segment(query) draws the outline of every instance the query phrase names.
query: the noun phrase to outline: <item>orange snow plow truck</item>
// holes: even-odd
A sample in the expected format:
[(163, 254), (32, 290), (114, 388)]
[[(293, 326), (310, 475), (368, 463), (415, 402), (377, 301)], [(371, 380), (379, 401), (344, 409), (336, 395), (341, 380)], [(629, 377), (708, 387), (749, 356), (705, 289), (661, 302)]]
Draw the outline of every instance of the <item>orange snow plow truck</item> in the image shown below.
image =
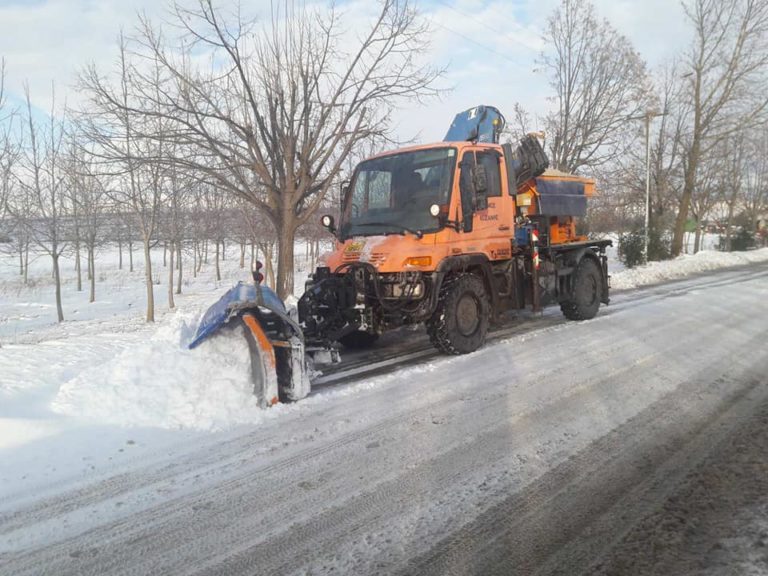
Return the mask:
[[(263, 306), (258, 301), (234, 304), (228, 318), (247, 317), (246, 326), (264, 330), (258, 341), (270, 340), (282, 351), (290, 338), (300, 338), (303, 348), (293, 347), (294, 357), (270, 352), (281, 393), (293, 399), (308, 392), (305, 358), (323, 352), (326, 358), (338, 358), (338, 345), (353, 349), (370, 347), (383, 332), (406, 325), (423, 323), (435, 348), (446, 354), (465, 354), (483, 346), (490, 325), (508, 311), (558, 304), (568, 320), (584, 320), (594, 317), (600, 305), (609, 301), (609, 281), (605, 251), (611, 240), (592, 240), (576, 232), (576, 219), (585, 216), (587, 199), (594, 194), (594, 181), (547, 170), (549, 161), (536, 136), (528, 135), (516, 146), (497, 143), (505, 120), (495, 107), (479, 106), (457, 115), (444, 141), (387, 152), (361, 162), (344, 188), (338, 223), (330, 214), (322, 217), (323, 226), (336, 237), (335, 248), (311, 276), (298, 303), (298, 322), (281, 319), (285, 311)], [(267, 287), (257, 287), (262, 303), (277, 299)]]

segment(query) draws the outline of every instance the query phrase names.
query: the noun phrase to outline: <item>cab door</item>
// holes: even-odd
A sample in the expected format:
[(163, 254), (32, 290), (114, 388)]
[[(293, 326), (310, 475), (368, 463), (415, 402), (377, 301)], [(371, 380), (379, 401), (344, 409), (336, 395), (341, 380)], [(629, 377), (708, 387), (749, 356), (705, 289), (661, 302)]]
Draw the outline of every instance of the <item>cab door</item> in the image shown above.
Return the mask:
[(482, 252), (486, 253), (490, 260), (494, 260), (507, 258), (511, 255), (512, 215), (511, 198), (503, 194), (501, 165), (502, 157), (500, 152), (492, 148), (478, 148), (465, 152), (462, 163), (463, 170), (480, 166), (484, 168), (486, 179), (486, 190), (487, 206), (478, 205), (473, 218), (473, 229), (471, 235)]

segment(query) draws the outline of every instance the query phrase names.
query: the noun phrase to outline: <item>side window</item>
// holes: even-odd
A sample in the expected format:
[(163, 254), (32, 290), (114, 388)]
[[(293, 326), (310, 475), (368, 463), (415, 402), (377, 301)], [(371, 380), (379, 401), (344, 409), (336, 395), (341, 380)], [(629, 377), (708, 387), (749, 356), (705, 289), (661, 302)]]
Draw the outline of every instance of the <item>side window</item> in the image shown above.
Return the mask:
[(472, 180), (472, 174), (475, 163), (475, 156), (473, 152), (465, 152), (460, 163), (460, 194), (461, 206), (464, 224), (463, 229), (466, 233), (472, 231), (472, 215), (474, 211), (474, 205), (475, 201), (474, 194), (474, 186)]
[(485, 167), (487, 178), (487, 197), (497, 197), (501, 196), (500, 172), (499, 163), (499, 157), (496, 153), (488, 152), (477, 152), (477, 162)]

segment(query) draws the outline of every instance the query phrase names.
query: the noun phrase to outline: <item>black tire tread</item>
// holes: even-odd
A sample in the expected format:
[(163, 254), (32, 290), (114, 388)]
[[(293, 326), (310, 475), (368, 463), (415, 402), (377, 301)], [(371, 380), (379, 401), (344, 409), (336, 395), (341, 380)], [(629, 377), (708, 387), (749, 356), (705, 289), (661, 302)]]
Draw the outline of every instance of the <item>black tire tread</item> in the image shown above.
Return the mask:
[[(600, 305), (602, 285), (600, 268), (596, 262), (591, 258), (583, 258), (576, 271), (574, 291), (574, 299), (566, 301), (560, 303), (560, 307), (563, 314), (567, 319), (576, 321), (587, 320), (594, 318)], [(586, 276), (591, 273), (595, 275), (597, 286), (597, 304), (594, 308), (586, 306), (582, 301), (582, 292), (585, 288), (583, 283)]]
[[(466, 287), (473, 289), (481, 301), (481, 306), (486, 312), (490, 311), (490, 302), (483, 281), (477, 276), (473, 274), (463, 274), (446, 278), (441, 287), (437, 305), (434, 313), (427, 323), (427, 333), (433, 346), (443, 353), (450, 355), (458, 355), (470, 352), (473, 350), (462, 350), (456, 347), (448, 325), (446, 312), (447, 308), (453, 305), (452, 299)], [(487, 313), (486, 318), (480, 321), (485, 324), (479, 345), (475, 349), (480, 348), (484, 343), (491, 314)]]

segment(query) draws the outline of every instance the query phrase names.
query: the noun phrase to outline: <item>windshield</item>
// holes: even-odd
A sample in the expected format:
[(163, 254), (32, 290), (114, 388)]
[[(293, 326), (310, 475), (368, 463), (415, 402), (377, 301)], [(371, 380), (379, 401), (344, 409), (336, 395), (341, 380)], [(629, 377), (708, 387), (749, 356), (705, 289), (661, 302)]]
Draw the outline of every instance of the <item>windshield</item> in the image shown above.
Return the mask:
[(457, 150), (448, 147), (395, 154), (366, 161), (359, 165), (346, 197), (340, 228), (341, 238), (359, 235), (371, 235), (393, 233), (436, 231), (440, 227), (438, 219), (430, 214), (430, 206), (436, 204), (443, 206), (449, 202)]

